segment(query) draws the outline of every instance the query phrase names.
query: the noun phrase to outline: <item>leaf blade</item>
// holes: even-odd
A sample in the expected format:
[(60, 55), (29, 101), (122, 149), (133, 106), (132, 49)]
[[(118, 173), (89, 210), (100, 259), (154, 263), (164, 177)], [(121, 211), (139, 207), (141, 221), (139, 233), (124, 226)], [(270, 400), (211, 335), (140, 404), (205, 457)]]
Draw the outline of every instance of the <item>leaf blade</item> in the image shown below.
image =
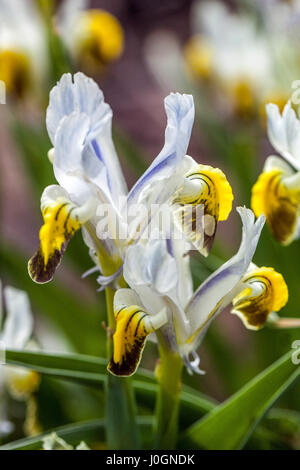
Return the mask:
[(199, 448), (225, 450), (229, 450), (242, 448), (265, 413), (288, 387), (300, 377), (300, 368), (293, 364), (291, 358), (292, 353), (289, 352), (274, 363), (244, 386), (235, 394), (226, 401), (218, 406), (202, 419), (190, 427), (183, 435), (181, 442), (182, 448)]

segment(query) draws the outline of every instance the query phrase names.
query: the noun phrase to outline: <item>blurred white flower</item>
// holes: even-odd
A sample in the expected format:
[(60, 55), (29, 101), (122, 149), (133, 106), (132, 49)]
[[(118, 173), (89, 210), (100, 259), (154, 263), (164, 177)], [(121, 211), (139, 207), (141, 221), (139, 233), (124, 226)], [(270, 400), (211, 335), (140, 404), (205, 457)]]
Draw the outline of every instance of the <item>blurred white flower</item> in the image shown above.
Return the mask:
[(279, 156), (272, 155), (267, 158), (262, 172), (252, 190), (252, 199), (251, 204), (254, 211), (257, 216), (264, 213), (271, 230), (276, 239), (286, 246), (299, 236), (300, 193), (300, 120), (292, 106), (291, 102), (287, 102), (281, 115), (279, 107), (271, 103), (267, 105), (268, 131), (269, 139)]
[(7, 92), (22, 98), (27, 92), (32, 91), (36, 94), (41, 87), (48, 73), (49, 68), (46, 33), (43, 21), (33, 1), (29, 0), (0, 0), (0, 80), (4, 81), (6, 86)]
[[(33, 332), (33, 317), (28, 297), (26, 292), (14, 288), (10, 286), (6, 286), (3, 290), (5, 305), (5, 316), (0, 323), (2, 329), (0, 335), (1, 345), (6, 349), (18, 349), (22, 350), (28, 346)], [(1, 419), (0, 436), (9, 433), (13, 430), (13, 424), (7, 420), (6, 410), (4, 398), (5, 390), (9, 391), (15, 399), (28, 400), (30, 396), (38, 387), (40, 380), (38, 373), (21, 367), (14, 367), (3, 365), (0, 368), (0, 388), (1, 402), (0, 415)], [(1, 288), (0, 290), (0, 297), (2, 302)]]

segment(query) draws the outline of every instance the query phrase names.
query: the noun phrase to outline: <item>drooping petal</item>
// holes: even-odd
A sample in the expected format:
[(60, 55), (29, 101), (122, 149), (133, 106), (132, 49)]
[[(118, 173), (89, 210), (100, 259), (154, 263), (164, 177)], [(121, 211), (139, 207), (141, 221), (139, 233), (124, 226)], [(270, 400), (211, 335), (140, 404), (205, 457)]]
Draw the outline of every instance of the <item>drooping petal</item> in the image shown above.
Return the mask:
[[(107, 183), (114, 199), (127, 193), (126, 185), (112, 139), (111, 129), (112, 121), (112, 111), (109, 105), (104, 102), (103, 94), (94, 80), (79, 72), (74, 75), (74, 84), (71, 74), (64, 74), (59, 82), (52, 90), (50, 94), (50, 103), (48, 108), (46, 121), (49, 135), (52, 142), (58, 148), (55, 152), (60, 151), (63, 155), (59, 164), (60, 170), (66, 173), (77, 163), (77, 170), (85, 175), (85, 171), (89, 169), (89, 179), (94, 170), (94, 181), (102, 190), (103, 179), (98, 179), (100, 164), (105, 167)], [(63, 120), (73, 114), (86, 116), (81, 138), (77, 140), (79, 146), (86, 148), (86, 153), (75, 156), (69, 152), (71, 145), (76, 145), (76, 139), (74, 144), (66, 139), (62, 142), (62, 135), (59, 141), (56, 140), (58, 131), (62, 124)], [(73, 122), (74, 132), (73, 139), (81, 128), (77, 129)], [(78, 121), (74, 117), (75, 125)], [(66, 127), (62, 132), (66, 133)]]
[(141, 304), (141, 302), (137, 295), (130, 289), (121, 289), (115, 293), (114, 304), (114, 312), (116, 324), (116, 330), (113, 337), (114, 347), (113, 356), (107, 368), (112, 374), (120, 376), (128, 376), (133, 374), (136, 370), (139, 364), (147, 336), (152, 332), (158, 329), (165, 324), (167, 320), (166, 309), (163, 309), (155, 315), (150, 315)]
[(262, 215), (255, 221), (253, 211), (240, 207), (237, 209), (242, 220), (243, 227), (241, 244), (237, 253), (210, 276), (196, 291), (186, 308), (186, 314), (191, 324), (191, 328), (193, 335), (188, 339), (187, 345), (193, 349), (191, 345), (198, 344), (211, 321), (219, 312), (229, 304), (236, 294), (235, 289), (246, 272), (254, 254), (259, 238), (262, 229), (266, 218)]
[(233, 196), (231, 188), (224, 174), (220, 169), (211, 167), (206, 165), (195, 164), (192, 168), (185, 176), (185, 184), (175, 195), (173, 201), (175, 208), (174, 214), (178, 224), (187, 238), (203, 255), (207, 256), (212, 246), (216, 232), (218, 222), (227, 219), (232, 207)]
[(33, 331), (33, 317), (28, 296), (26, 292), (7, 285), (4, 289), (4, 297), (6, 309), (6, 317), (1, 338), (4, 343), (6, 348), (15, 349), (22, 349), (29, 340)]
[[(167, 126), (165, 132), (165, 144), (159, 155), (155, 159), (150, 166), (130, 191), (128, 198), (130, 204), (137, 202), (142, 192), (147, 194), (146, 189), (152, 190), (156, 196), (152, 202), (155, 203), (167, 201), (177, 188), (178, 182), (175, 176), (183, 162), (188, 146), (194, 119), (194, 106), (193, 97), (190, 95), (176, 93), (172, 93), (165, 98), (165, 108), (167, 116)], [(160, 186), (161, 192), (157, 194), (157, 186), (153, 188), (152, 183), (163, 182)]]
[(290, 168), (284, 168), (284, 165), (278, 163), (278, 159), (272, 159), (266, 165), (266, 170), (259, 177), (252, 189), (251, 206), (256, 216), (259, 216), (262, 212), (266, 217), (267, 222), (275, 238), (284, 245), (291, 243), (295, 237), (300, 211), (300, 173), (293, 173)]
[(244, 288), (232, 301), (233, 307), (231, 313), (238, 315), (241, 319), (247, 328), (257, 330), (263, 327), (268, 317), (273, 311), (277, 312), (287, 303), (288, 297), (288, 289), (283, 276), (272, 268), (261, 267), (253, 270), (246, 274), (242, 280)]
[(292, 108), (290, 100), (284, 108), (282, 115), (280, 113), (278, 106), (270, 102), (266, 107), (268, 123), (268, 134), (270, 141), (275, 149), (280, 153), (283, 158), (296, 169), (300, 171), (300, 122), (296, 115), (295, 111)]
[(41, 208), (44, 221), (44, 225), (41, 227), (39, 236), (40, 240), (40, 247), (33, 257), (29, 260), (28, 267), (29, 273), (31, 277), (35, 282), (42, 283), (48, 282), (52, 279), (56, 269), (58, 266), (69, 241), (80, 227), (94, 214), (95, 208), (95, 203), (93, 199), (89, 199), (86, 203), (81, 206), (77, 206), (71, 202), (65, 190), (59, 186), (53, 185), (46, 188), (41, 199)]

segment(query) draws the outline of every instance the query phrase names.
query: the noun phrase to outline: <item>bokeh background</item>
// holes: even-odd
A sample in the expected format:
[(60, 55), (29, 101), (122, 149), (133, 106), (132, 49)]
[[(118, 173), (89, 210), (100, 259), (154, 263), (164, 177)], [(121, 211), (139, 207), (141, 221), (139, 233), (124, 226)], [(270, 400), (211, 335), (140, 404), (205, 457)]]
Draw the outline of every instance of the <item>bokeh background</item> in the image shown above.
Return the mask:
[[(34, 285), (27, 273), (27, 260), (38, 246), (38, 232), (42, 221), (39, 206), (39, 198), (44, 187), (54, 182), (52, 167), (46, 156), (50, 146), (45, 127), (45, 106), (14, 101), (8, 96), (6, 105), (0, 105), (0, 177), (1, 237), (0, 258), (2, 282), (28, 291), (35, 317), (35, 335), (43, 348), (54, 351), (74, 351), (85, 354), (105, 356), (105, 334), (101, 322), (105, 320), (105, 305), (103, 293), (96, 293), (95, 276), (82, 280), (80, 275), (92, 265), (79, 233), (72, 240), (55, 278), (49, 285)], [(191, 15), (193, 0), (167, 0), (154, 2), (149, 0), (95, 0), (90, 2), (91, 7), (105, 9), (117, 17), (123, 27), (125, 41), (123, 53), (119, 60), (94, 75), (114, 113), (115, 142), (129, 187), (158, 153), (163, 145), (165, 124), (163, 98), (171, 91), (176, 91), (177, 77), (168, 85), (161, 83), (149, 64), (148, 53), (152, 38), (159, 33), (173, 34), (180, 45), (184, 46), (193, 33)], [(265, 159), (271, 152), (265, 128), (260, 118), (231, 117), (218, 112), (203, 83), (187, 79), (182, 85), (181, 91), (194, 94), (197, 111), (189, 152), (199, 162), (221, 167), (232, 186), (235, 197), (234, 206), (244, 204), (249, 207), (251, 188), (260, 172)], [(278, 330), (266, 328), (258, 332), (247, 331), (238, 318), (225, 310), (212, 325), (200, 349), (201, 367), (207, 374), (201, 377), (184, 375), (184, 381), (217, 400), (224, 400), (289, 349), (294, 339), (300, 339), (298, 330)], [(38, 394), (40, 423), (45, 429), (72, 421), (103, 415), (103, 397), (86, 387), (43, 378)], [(300, 241), (295, 241), (290, 247), (282, 247), (272, 239), (269, 230), (265, 227), (254, 261), (259, 265), (272, 266), (283, 274), (289, 287), (290, 298), (286, 307), (279, 313), (283, 316), (300, 316), (300, 268)], [(239, 219), (234, 209), (228, 220), (220, 224), (212, 254), (206, 259), (194, 253), (192, 263), (195, 287), (238, 249), (241, 233)], [(292, 387), (277, 404), (279, 409), (293, 411), (293, 433), (286, 429), (282, 446), (300, 447), (300, 384)], [(19, 437), (23, 435), (24, 405), (11, 400), (10, 411), (17, 425), (13, 437)], [(142, 362), (143, 367), (153, 369), (157, 357), (155, 345), (148, 344)], [(244, 2), (224, 2), (234, 11)], [(269, 417), (271, 425), (278, 421), (275, 415)]]

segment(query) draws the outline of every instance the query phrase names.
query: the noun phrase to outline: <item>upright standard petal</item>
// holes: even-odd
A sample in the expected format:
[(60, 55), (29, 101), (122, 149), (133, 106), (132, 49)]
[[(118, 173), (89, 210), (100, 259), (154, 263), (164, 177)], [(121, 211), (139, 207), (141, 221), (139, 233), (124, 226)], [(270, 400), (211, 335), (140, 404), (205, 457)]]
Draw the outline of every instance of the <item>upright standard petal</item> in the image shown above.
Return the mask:
[[(130, 192), (128, 198), (129, 204), (139, 202), (139, 198), (142, 192), (146, 193), (146, 189), (152, 190), (156, 196), (152, 202), (165, 202), (174, 192), (177, 188), (178, 182), (175, 177), (176, 172), (180, 171), (180, 165), (182, 165), (189, 143), (192, 128), (194, 120), (194, 104), (192, 95), (181, 94), (177, 93), (172, 93), (165, 98), (165, 108), (167, 116), (167, 126), (165, 132), (165, 144), (159, 155), (155, 159), (146, 171), (133, 187)], [(157, 187), (149, 186), (156, 182), (164, 183), (160, 185), (160, 194), (157, 190)]]
[(7, 349), (22, 349), (29, 340), (33, 331), (33, 317), (28, 296), (26, 292), (7, 285), (4, 289), (4, 297), (6, 309), (6, 317), (1, 338)]
[(288, 289), (283, 277), (280, 273), (276, 272), (273, 268), (262, 267), (252, 269), (243, 277), (242, 282), (245, 288), (232, 300), (233, 308), (230, 312), (240, 317), (246, 327), (250, 329), (257, 330), (263, 327), (269, 316), (273, 311), (277, 312), (287, 303), (288, 297)]
[[(78, 115), (82, 114), (88, 117), (89, 121), (85, 136), (84, 145), (90, 149), (88, 155), (82, 156), (82, 160), (86, 160), (85, 164), (92, 168), (97, 167), (97, 161), (105, 166), (106, 172), (107, 183), (112, 194), (115, 199), (126, 194), (127, 190), (126, 185), (112, 139), (111, 131), (112, 119), (112, 111), (109, 105), (105, 103), (103, 94), (94, 80), (85, 76), (83, 73), (78, 72), (74, 76), (74, 83), (73, 83), (71, 74), (64, 74), (59, 82), (52, 90), (50, 94), (50, 102), (48, 107), (46, 120), (48, 132), (53, 145), (58, 146), (59, 144), (56, 140), (56, 135), (63, 120), (74, 113)], [(72, 166), (73, 155), (66, 152), (63, 159), (61, 169), (67, 172), (70, 165)], [(98, 181), (99, 187), (102, 187), (102, 181)]]
[(281, 116), (278, 106), (272, 103), (266, 104), (266, 108), (268, 123), (268, 136), (273, 146), (288, 163), (295, 169), (299, 171), (300, 169), (300, 122), (296, 115), (295, 111), (292, 108), (290, 100), (285, 106)]
[(265, 217), (262, 214), (256, 221), (252, 210), (240, 207), (237, 210), (241, 216), (243, 227), (241, 245), (236, 255), (234, 256), (210, 276), (196, 291), (186, 308), (186, 314), (191, 324), (191, 328), (193, 335), (188, 339), (187, 343), (193, 350), (194, 343), (198, 344), (211, 321), (215, 316), (232, 301), (236, 293), (235, 289), (246, 272), (254, 254), (265, 221)]
[(136, 370), (139, 364), (147, 336), (152, 332), (163, 326), (168, 321), (165, 307), (155, 315), (150, 315), (145, 309), (136, 293), (130, 289), (121, 289), (116, 292), (114, 299), (114, 312), (116, 324), (116, 330), (113, 337), (114, 349), (113, 356), (107, 368), (112, 374), (120, 376), (128, 376), (133, 374)]
[(35, 282), (42, 283), (48, 282), (52, 279), (56, 269), (58, 266), (69, 241), (80, 227), (91, 218), (95, 211), (95, 202), (93, 198), (89, 199), (81, 206), (77, 206), (71, 202), (66, 191), (61, 186), (53, 185), (46, 188), (43, 193), (41, 200), (41, 207), (44, 223), (40, 230), (39, 236), (40, 240), (40, 247), (33, 257), (29, 261), (28, 266), (28, 270), (31, 277)]

